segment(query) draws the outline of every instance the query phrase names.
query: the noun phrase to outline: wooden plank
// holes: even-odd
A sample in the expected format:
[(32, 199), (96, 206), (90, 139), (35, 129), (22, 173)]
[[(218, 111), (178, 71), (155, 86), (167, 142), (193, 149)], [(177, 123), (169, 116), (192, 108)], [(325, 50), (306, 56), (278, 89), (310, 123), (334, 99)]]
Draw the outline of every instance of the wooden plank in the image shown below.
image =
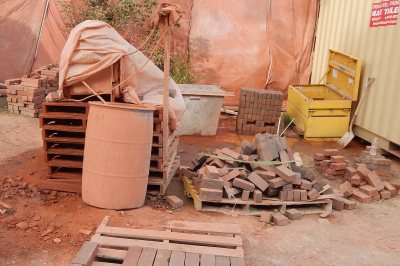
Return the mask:
[(121, 264), (106, 262), (100, 262), (96, 261), (92, 263), (91, 266), (110, 266), (121, 265)]
[(225, 236), (203, 235), (187, 233), (177, 232), (171, 232), (151, 230), (139, 229), (126, 228), (120, 227), (108, 227), (98, 228), (97, 233), (109, 236), (113, 236), (135, 238), (150, 240), (168, 240), (177, 242), (188, 243), (200, 244), (215, 245), (229, 247), (233, 247), (242, 246), (242, 238), (239, 236), (230, 237), (232, 236)]
[(186, 253), (185, 260), (185, 266), (199, 266), (200, 260), (200, 255), (196, 253)]
[(76, 161), (60, 159), (52, 159), (47, 162), (48, 167), (49, 166), (59, 167), (76, 168), (82, 168), (83, 166), (83, 161)]
[(84, 144), (85, 142), (85, 138), (66, 137), (58, 137), (52, 136), (54, 137), (44, 137), (43, 140), (48, 142), (59, 143), (71, 143)]
[(128, 266), (134, 265), (141, 266), (152, 266), (154, 261), (157, 250), (153, 248), (143, 248), (142, 252), (138, 261), (137, 264), (122, 264)]
[(169, 266), (184, 266), (185, 264), (185, 253), (183, 252), (176, 251), (172, 251), (170, 259)]
[(85, 242), (84, 242), (82, 246), (72, 261), (72, 264), (80, 265), (84, 266), (89, 265), (94, 261), (98, 249), (98, 245), (97, 244), (92, 242), (87, 241)]
[(65, 125), (47, 124), (43, 124), (42, 129), (47, 130), (61, 131), (72, 132), (86, 132), (86, 127), (84, 126), (79, 126)]
[(216, 266), (230, 266), (230, 261), (229, 257), (221, 256), (216, 256), (215, 258)]
[(55, 172), (50, 174), (47, 176), (51, 179), (70, 179), (81, 180), (82, 176), (82, 173), (74, 172), (61, 172), (57, 171)]
[(245, 266), (244, 258), (236, 258), (232, 257), (230, 258), (231, 266)]
[(132, 239), (104, 236), (99, 235), (95, 234), (90, 240), (100, 245), (110, 246), (127, 247), (133, 246), (148, 247), (159, 249), (176, 250), (174, 251), (189, 252), (203, 254), (208, 254), (224, 256), (233, 257), (244, 257), (243, 249), (239, 247), (237, 248), (232, 248), (214, 247), (198, 245), (191, 245), (175, 243), (165, 243), (153, 241)]
[(215, 255), (205, 254), (201, 254), (200, 263), (201, 266), (215, 266), (216, 264), (216, 262)]
[(76, 184), (64, 182), (56, 182), (57, 179), (53, 179), (55, 180), (39, 180), (37, 186), (42, 189), (54, 190), (68, 192), (77, 193), (81, 193), (81, 184)]
[(162, 250), (158, 250), (156, 256), (153, 266), (168, 266), (169, 259), (171, 255), (171, 250), (167, 250), (161, 249)]
[(142, 248), (138, 247), (130, 247), (127, 252), (122, 264), (122, 265), (127, 266), (137, 265), (138, 262), (142, 252)]
[(99, 247), (97, 252), (97, 256), (96, 257), (101, 259), (108, 260), (114, 260), (123, 261), (126, 256), (127, 252), (126, 250), (113, 249), (109, 248)]
[(163, 227), (168, 228), (173, 230), (171, 231), (184, 231), (196, 233), (217, 233), (236, 234), (240, 234), (241, 232), (240, 228), (237, 224), (215, 223), (194, 222), (186, 221), (178, 221), (172, 220), (174, 221), (169, 221), (167, 225)]
[(64, 112), (45, 112), (47, 113), (43, 113), (38, 117), (42, 118), (46, 118), (61, 119), (67, 119), (82, 120), (86, 120), (88, 116), (87, 114), (76, 113)]
[(65, 148), (51, 148), (46, 151), (46, 154), (66, 155), (81, 156), (83, 156), (84, 152), (84, 150), (83, 149)]

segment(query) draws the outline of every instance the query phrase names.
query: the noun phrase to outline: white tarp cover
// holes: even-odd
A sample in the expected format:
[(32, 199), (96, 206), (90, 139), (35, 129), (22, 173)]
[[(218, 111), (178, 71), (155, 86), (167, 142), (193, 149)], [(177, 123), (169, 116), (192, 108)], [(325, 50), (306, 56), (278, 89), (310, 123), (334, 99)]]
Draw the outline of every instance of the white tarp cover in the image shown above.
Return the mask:
[[(89, 20), (81, 23), (72, 30), (61, 54), (59, 80), (59, 92), (62, 92), (64, 87), (78, 83), (108, 67), (120, 60), (120, 80), (123, 81), (138, 70), (143, 67), (140, 71), (121, 86), (119, 91), (123, 94), (124, 102), (139, 103), (136, 96), (143, 96), (142, 103), (147, 104), (162, 105), (163, 99), (163, 83), (164, 73), (151, 61), (148, 62), (148, 58), (125, 40), (116, 30), (106, 23), (99, 21)], [(174, 97), (170, 97), (170, 115), (172, 120), (180, 121), (185, 109), (185, 104), (179, 88), (174, 81), (170, 78), (169, 90), (176, 92)]]

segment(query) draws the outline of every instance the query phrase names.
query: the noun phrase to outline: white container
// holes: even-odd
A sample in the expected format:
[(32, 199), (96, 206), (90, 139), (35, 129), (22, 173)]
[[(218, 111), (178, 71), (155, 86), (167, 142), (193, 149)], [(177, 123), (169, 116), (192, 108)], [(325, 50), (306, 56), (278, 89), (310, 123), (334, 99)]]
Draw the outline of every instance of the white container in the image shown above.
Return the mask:
[(181, 84), (180, 84), (178, 84), (179, 88), (180, 88), (186, 105), (186, 109), (182, 119), (181, 124), (178, 129), (178, 135), (198, 135), (209, 136), (216, 135), (220, 113), (223, 104), (224, 96), (233, 96), (233, 94), (221, 90), (218, 86), (212, 85)]

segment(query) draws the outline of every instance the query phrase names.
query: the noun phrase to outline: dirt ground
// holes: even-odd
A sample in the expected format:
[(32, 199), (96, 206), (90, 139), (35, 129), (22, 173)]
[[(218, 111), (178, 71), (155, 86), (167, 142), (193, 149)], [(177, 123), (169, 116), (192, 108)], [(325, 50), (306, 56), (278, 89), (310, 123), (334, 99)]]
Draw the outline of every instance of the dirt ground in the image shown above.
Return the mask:
[[(46, 173), (41, 146), (41, 135), (37, 119), (11, 115), (0, 110), (0, 199), (14, 208), (14, 213), (0, 214), (0, 265), (70, 265), (71, 260), (84, 241), (92, 237), (78, 232), (82, 229), (94, 231), (105, 215), (111, 216), (111, 224), (135, 228), (159, 229), (170, 220), (180, 220), (234, 223), (240, 225), (243, 234), (246, 265), (399, 265), (400, 251), (400, 197), (365, 205), (360, 203), (355, 211), (333, 212), (328, 219), (322, 219), (317, 215), (308, 215), (283, 227), (265, 225), (253, 216), (238, 216), (228, 211), (226, 214), (207, 212), (199, 212), (194, 209), (191, 199), (184, 197), (182, 184), (179, 179), (174, 179), (167, 192), (184, 198), (185, 204), (181, 210), (170, 210), (161, 199), (147, 199), (145, 207), (135, 210), (129, 210), (124, 212), (98, 209), (85, 204), (79, 195), (64, 193), (39, 192), (33, 184)], [(179, 151), (183, 165), (187, 165), (194, 154), (205, 149), (227, 146), (236, 148), (242, 139), (233, 132), (234, 122), (232, 118), (223, 118), (220, 122), (218, 133), (216, 137), (181, 137)], [(310, 165), (314, 153), (326, 147), (335, 147), (335, 143), (311, 143), (299, 138), (289, 138), (288, 142), (294, 151), (299, 151), (306, 165)], [(351, 161), (367, 144), (355, 140), (345, 152), (346, 157)], [(398, 183), (400, 179), (399, 171), (400, 163), (396, 158), (389, 157), (394, 160), (392, 181)], [(25, 221), (30, 228), (24, 230), (16, 228), (16, 224)]]

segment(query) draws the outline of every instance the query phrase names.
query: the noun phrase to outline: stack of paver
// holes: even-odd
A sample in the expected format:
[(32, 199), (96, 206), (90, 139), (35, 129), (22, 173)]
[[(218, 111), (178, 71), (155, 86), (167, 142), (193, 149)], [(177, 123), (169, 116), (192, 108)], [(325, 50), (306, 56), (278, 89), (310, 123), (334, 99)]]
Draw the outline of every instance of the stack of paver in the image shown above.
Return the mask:
[[(322, 195), (333, 195), (333, 191), (326, 179), (315, 181), (311, 173), (306, 171), (292, 163), (294, 159), (291, 151), (287, 148), (285, 138), (267, 133), (256, 135), (253, 142), (243, 141), (242, 145), (242, 149), (240, 153), (234, 151), (228, 148), (216, 149), (213, 156), (208, 156), (204, 154), (199, 154), (194, 161), (193, 172), (189, 174), (192, 178), (192, 182), (198, 193), (201, 200), (217, 202), (225, 198), (240, 198), (244, 201), (252, 200), (256, 203), (261, 203), (264, 197), (278, 198), (282, 201), (297, 201), (297, 202), (317, 199)], [(276, 165), (267, 165), (264, 161), (268, 161)]]
[(237, 132), (240, 134), (247, 134), (251, 135), (263, 132), (272, 133), (276, 133), (278, 125), (278, 121), (281, 113), (283, 98), (283, 94), (279, 91), (256, 89), (242, 88), (240, 94), (240, 99), (239, 112), (237, 120)]
[(365, 164), (368, 168), (368, 169), (372, 171), (373, 170), (380, 176), (391, 176), (391, 160), (385, 158), (381, 153), (382, 152), (379, 148), (376, 155), (371, 155), (370, 152), (370, 146), (367, 146), (365, 150), (355, 160), (357, 162)]
[(32, 117), (38, 117), (41, 110), (41, 105), (45, 98), (45, 96), (51, 92), (57, 91), (58, 87), (58, 68), (53, 65), (50, 65), (37, 70), (29, 75), (21, 77), (23, 78), (7, 80), (5, 82), (7, 86), (7, 93), (8, 109), (10, 113), (19, 114)]
[(322, 153), (318, 153), (314, 155), (314, 162), (317, 167), (322, 174), (327, 178), (331, 180), (343, 178), (345, 173), (345, 171), (348, 166), (348, 162), (344, 156), (340, 155), (340, 151), (336, 149), (324, 149)]

